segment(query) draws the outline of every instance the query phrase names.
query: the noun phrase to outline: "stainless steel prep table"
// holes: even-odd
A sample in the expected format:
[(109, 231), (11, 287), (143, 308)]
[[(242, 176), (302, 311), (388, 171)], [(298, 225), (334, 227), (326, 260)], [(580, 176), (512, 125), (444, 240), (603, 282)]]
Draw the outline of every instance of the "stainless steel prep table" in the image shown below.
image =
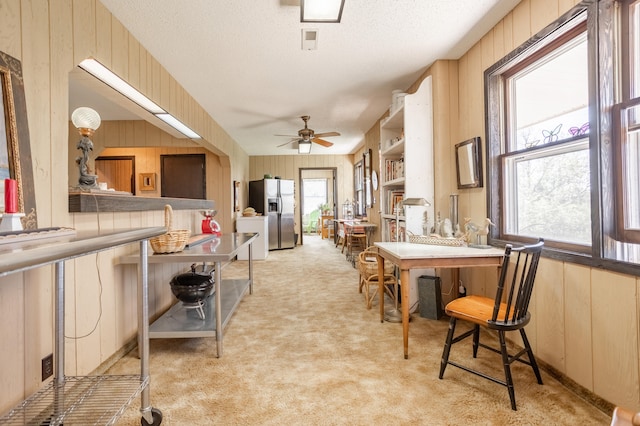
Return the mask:
[[(149, 338), (171, 338), (216, 337), (217, 358), (223, 355), (223, 330), (239, 303), (248, 288), (251, 294), (253, 290), (253, 264), (252, 245), (259, 235), (255, 233), (229, 233), (185, 249), (181, 252), (168, 254), (153, 254), (148, 256), (148, 264), (165, 263), (213, 263), (215, 267), (214, 283), (215, 293), (207, 299), (204, 306), (205, 318), (201, 319), (194, 309), (186, 309), (181, 302), (175, 304), (149, 327)], [(248, 247), (248, 278), (236, 279), (222, 279), (223, 264), (234, 259), (242, 247)], [(120, 263), (139, 263), (139, 256), (131, 255), (120, 258)]]
[[(166, 233), (164, 226), (110, 232), (81, 232), (56, 237), (56, 233), (42, 232), (43, 238), (37, 239), (37, 233), (25, 233), (24, 237), (11, 238), (10, 243), (0, 246), (0, 277), (55, 263), (55, 296), (54, 379), (0, 419), (0, 424), (87, 424), (113, 424), (133, 399), (140, 393), (142, 420), (149, 424), (159, 425), (162, 418), (161, 412), (150, 405), (149, 385), (148, 330), (147, 239)], [(138, 339), (141, 356), (141, 371), (139, 375), (119, 376), (64, 376), (65, 261), (79, 257), (135, 242), (140, 243), (138, 286)]]

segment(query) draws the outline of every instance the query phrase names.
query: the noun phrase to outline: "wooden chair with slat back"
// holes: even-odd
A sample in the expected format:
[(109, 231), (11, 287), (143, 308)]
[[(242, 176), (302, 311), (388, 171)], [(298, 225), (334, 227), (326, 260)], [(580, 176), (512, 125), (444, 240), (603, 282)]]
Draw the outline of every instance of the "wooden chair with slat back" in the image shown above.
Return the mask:
[[(495, 298), (491, 298), (473, 295), (456, 299), (446, 305), (445, 311), (451, 319), (442, 357), (439, 378), (442, 379), (447, 365), (452, 365), (507, 387), (511, 402), (511, 409), (516, 410), (515, 396), (510, 366), (516, 360), (531, 366), (539, 384), (543, 384), (540, 373), (524, 329), (531, 317), (528, 308), (534, 285), (537, 268), (544, 243), (542, 238), (536, 244), (515, 248), (510, 245), (506, 246)], [(460, 364), (449, 359), (452, 345), (465, 339), (473, 335), (473, 358), (477, 357), (478, 346), (480, 346), (501, 354), (504, 368), (505, 380), (498, 379)], [(507, 352), (505, 332), (519, 330), (525, 348), (513, 356)], [(500, 350), (479, 342), (480, 326), (498, 333)], [(457, 320), (462, 320), (473, 323), (472, 329), (454, 337)], [(526, 353), (529, 360), (520, 358)], [(510, 262), (511, 257), (515, 257), (515, 262)]]

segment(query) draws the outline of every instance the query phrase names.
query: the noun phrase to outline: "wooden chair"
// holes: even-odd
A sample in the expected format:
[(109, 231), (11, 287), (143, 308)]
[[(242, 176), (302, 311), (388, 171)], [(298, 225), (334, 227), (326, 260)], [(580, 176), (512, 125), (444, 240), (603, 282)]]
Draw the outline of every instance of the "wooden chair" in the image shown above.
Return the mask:
[(346, 236), (344, 227), (344, 223), (340, 222), (337, 222), (337, 235), (335, 241), (335, 245), (337, 248), (340, 244), (342, 246), (341, 251), (341, 253), (343, 253), (346, 245)]
[[(378, 251), (376, 246), (372, 246), (359, 253), (358, 258), (359, 282), (359, 292), (362, 293), (364, 288), (365, 304), (367, 309), (371, 309), (373, 301), (378, 294), (379, 290), (378, 273), (378, 264), (376, 256)], [(394, 274), (395, 270), (394, 264), (385, 260), (384, 269), (384, 282), (385, 293), (389, 295), (393, 301), (394, 295), (393, 288), (397, 283), (397, 279)]]
[(347, 260), (351, 262), (354, 268), (358, 258), (358, 254), (367, 248), (367, 236), (363, 227), (357, 226), (351, 226), (345, 227), (346, 237), (346, 247), (347, 251), (346, 256)]
[[(540, 373), (524, 329), (531, 317), (528, 308), (533, 289), (538, 264), (544, 243), (541, 238), (536, 244), (515, 248), (510, 245), (506, 246), (495, 299), (473, 295), (456, 299), (445, 306), (445, 311), (451, 318), (442, 357), (439, 378), (442, 379), (447, 365), (449, 364), (507, 387), (511, 402), (511, 409), (516, 410), (515, 396), (510, 366), (516, 360), (531, 366), (539, 384), (543, 384)], [(473, 336), (473, 357), (476, 358), (479, 345), (480, 346), (501, 354), (505, 377), (504, 381), (449, 360), (451, 346), (470, 336)], [(519, 330), (525, 348), (514, 355), (508, 353), (506, 345), (505, 332)], [(500, 345), (499, 350), (479, 342), (480, 326), (497, 332)], [(458, 319), (473, 323), (472, 329), (454, 338), (455, 327)], [(521, 358), (523, 354), (528, 354), (528, 361)], [(511, 256), (516, 254), (515, 261), (510, 263)], [(511, 279), (507, 281), (508, 271), (511, 271)]]

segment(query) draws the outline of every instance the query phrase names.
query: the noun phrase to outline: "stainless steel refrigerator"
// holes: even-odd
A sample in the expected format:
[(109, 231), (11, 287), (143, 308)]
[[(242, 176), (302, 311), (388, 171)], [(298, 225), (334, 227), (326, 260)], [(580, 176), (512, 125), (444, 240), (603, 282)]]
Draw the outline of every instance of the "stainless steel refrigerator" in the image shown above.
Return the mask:
[(268, 228), (269, 250), (292, 248), (295, 246), (294, 225), (294, 181), (282, 179), (263, 179), (249, 182), (249, 206), (253, 207), (257, 213), (261, 213), (268, 217)]

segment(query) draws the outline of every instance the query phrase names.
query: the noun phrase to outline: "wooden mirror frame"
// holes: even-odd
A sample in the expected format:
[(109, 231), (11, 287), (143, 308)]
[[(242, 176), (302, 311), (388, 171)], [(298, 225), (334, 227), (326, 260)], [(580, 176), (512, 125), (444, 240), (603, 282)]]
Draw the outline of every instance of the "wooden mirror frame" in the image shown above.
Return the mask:
[(372, 167), (372, 151), (373, 150), (369, 149), (364, 152), (363, 156), (364, 174), (364, 184), (365, 204), (366, 208), (371, 208), (373, 205), (373, 200), (371, 184), (372, 185), (371, 179)]
[(472, 188), (479, 188), (483, 186), (482, 172), (481, 147), (481, 142), (480, 137), (475, 137), (459, 143), (455, 145), (456, 168), (457, 176), (457, 185), (459, 189)]
[(37, 213), (35, 199), (34, 181), (30, 147), (30, 143), (23, 75), (20, 61), (5, 53), (0, 51), (0, 86), (4, 121), (0, 124), (4, 125), (4, 131), (0, 131), (0, 136), (5, 140), (0, 142), (0, 150), (2, 159), (0, 167), (0, 176), (3, 180), (7, 178), (16, 179), (18, 188), (18, 212), (26, 214), (22, 220), (24, 229), (37, 229)]

